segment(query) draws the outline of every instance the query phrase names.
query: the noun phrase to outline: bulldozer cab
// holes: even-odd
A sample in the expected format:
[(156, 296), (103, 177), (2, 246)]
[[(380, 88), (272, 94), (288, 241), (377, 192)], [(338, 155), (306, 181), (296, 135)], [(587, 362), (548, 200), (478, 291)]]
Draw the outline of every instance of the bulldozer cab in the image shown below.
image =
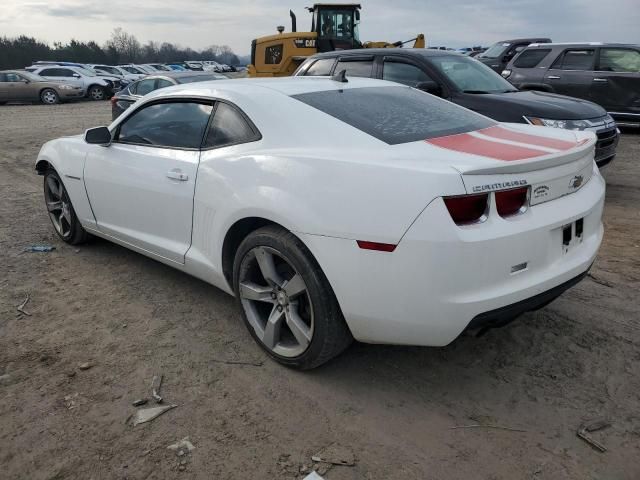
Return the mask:
[(360, 19), (360, 4), (329, 4), (319, 3), (307, 8), (312, 14), (312, 19), (311, 32), (317, 33), (317, 48), (318, 52), (334, 51), (335, 50), (359, 48), (361, 47), (358, 30)]

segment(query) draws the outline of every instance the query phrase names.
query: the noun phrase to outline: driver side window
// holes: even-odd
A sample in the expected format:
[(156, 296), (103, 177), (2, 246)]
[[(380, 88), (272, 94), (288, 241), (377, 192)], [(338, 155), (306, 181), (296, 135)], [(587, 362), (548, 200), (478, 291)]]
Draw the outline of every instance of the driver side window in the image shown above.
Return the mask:
[(395, 82), (409, 86), (414, 87), (419, 83), (433, 80), (421, 69), (412, 64), (401, 62), (385, 60), (383, 70), (383, 80)]
[(199, 149), (213, 108), (211, 104), (192, 102), (166, 102), (146, 106), (136, 111), (119, 126), (114, 141), (121, 143), (159, 147), (194, 149)]

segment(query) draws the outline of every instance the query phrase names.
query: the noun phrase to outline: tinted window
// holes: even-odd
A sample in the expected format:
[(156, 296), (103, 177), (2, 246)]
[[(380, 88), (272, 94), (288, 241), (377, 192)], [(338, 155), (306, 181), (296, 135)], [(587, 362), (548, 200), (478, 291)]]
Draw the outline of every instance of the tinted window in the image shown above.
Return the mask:
[(567, 50), (561, 58), (554, 64), (554, 68), (558, 68), (564, 70), (578, 70), (582, 71), (587, 70), (593, 70), (595, 51), (592, 49), (582, 49), (580, 50)]
[(467, 132), (495, 125), (494, 121), (446, 101), (412, 88), (399, 87), (378, 87), (356, 88), (307, 93), (292, 97), (334, 117), (372, 136), (389, 144), (396, 144), (424, 140), (430, 138)]
[(635, 50), (625, 49), (602, 48), (600, 52), (599, 71), (624, 72), (640, 72), (640, 52)]
[(307, 76), (326, 76), (330, 75), (331, 69), (335, 60), (334, 57), (330, 59), (320, 59), (313, 63), (309, 68), (305, 74)]
[(260, 135), (252, 127), (240, 112), (233, 107), (225, 103), (218, 103), (211, 126), (204, 144), (205, 147), (219, 147), (227, 145), (251, 142), (259, 139)]
[(410, 86), (416, 86), (418, 83), (431, 80), (431, 78), (420, 68), (414, 65), (406, 63), (391, 61), (385, 61), (383, 69), (383, 79), (386, 80), (403, 84)]
[(346, 59), (342, 59), (338, 61), (338, 62), (334, 72), (338, 73), (342, 71), (342, 70), (346, 70), (347, 76), (356, 77), (371, 77), (372, 71), (373, 61), (372, 59), (364, 60), (349, 61)]
[(139, 82), (138, 83), (135, 90), (135, 93), (142, 96), (147, 94), (151, 92), (155, 89), (155, 84), (156, 80), (154, 79), (146, 79), (148, 80), (143, 80)]
[(212, 105), (188, 102), (172, 102), (152, 105), (137, 111), (120, 126), (116, 141), (124, 143), (145, 144), (143, 145), (187, 148), (199, 148), (212, 110)]
[(523, 52), (518, 56), (514, 62), (514, 67), (521, 68), (533, 68), (537, 66), (548, 54), (552, 50), (548, 49), (528, 49)]
[(159, 79), (157, 80), (156, 89), (157, 89), (173, 86), (174, 84), (168, 80), (164, 79)]
[(48, 69), (43, 69), (39, 74), (39, 75), (44, 76), (64, 76), (60, 73), (62, 69), (50, 68), (46, 68)]
[(447, 55), (445, 56), (434, 56), (429, 59), (432, 66), (438, 70), (444, 75), (461, 91), (469, 93), (502, 93), (515, 90), (511, 84), (490, 68), (482, 63), (472, 58), (456, 55)]

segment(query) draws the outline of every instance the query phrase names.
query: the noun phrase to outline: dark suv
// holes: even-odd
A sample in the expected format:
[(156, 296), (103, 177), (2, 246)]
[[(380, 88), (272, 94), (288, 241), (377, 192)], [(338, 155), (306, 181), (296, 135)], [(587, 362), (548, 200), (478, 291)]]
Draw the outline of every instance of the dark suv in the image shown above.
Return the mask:
[(621, 126), (640, 126), (640, 45), (589, 43), (532, 44), (513, 59), (501, 74), (517, 87), (524, 90), (538, 90), (574, 96), (595, 102), (605, 108)]
[(398, 48), (336, 51), (317, 54), (304, 61), (293, 75), (300, 76), (328, 76), (345, 70), (347, 75), (383, 79), (418, 88), (501, 122), (523, 123), (560, 128), (594, 131), (598, 137), (595, 156), (599, 168), (609, 164), (614, 158), (619, 135), (614, 121), (602, 107), (587, 101), (549, 93), (533, 91), (519, 91), (495, 72), (475, 59), (452, 52), (426, 49), (404, 49)]
[(527, 47), (530, 43), (550, 43), (552, 39), (546, 38), (525, 38), (521, 39), (516, 39), (500, 41), (491, 46), (484, 52), (476, 56), (477, 59), (500, 74), (506, 66), (516, 55)]

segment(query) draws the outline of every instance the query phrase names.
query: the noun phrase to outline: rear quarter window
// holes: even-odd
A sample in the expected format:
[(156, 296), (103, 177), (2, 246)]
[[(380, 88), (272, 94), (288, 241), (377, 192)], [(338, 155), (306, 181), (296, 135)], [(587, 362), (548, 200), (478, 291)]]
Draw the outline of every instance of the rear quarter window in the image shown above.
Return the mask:
[(411, 87), (376, 87), (356, 88), (307, 93), (291, 96), (294, 98), (374, 137), (390, 145), (405, 143), (443, 136), (462, 133), (489, 127), (496, 124), (494, 121), (444, 100), (412, 88)]
[(519, 68), (534, 68), (539, 65), (542, 60), (550, 53), (551, 49), (530, 49), (522, 52), (515, 60), (513, 66)]

